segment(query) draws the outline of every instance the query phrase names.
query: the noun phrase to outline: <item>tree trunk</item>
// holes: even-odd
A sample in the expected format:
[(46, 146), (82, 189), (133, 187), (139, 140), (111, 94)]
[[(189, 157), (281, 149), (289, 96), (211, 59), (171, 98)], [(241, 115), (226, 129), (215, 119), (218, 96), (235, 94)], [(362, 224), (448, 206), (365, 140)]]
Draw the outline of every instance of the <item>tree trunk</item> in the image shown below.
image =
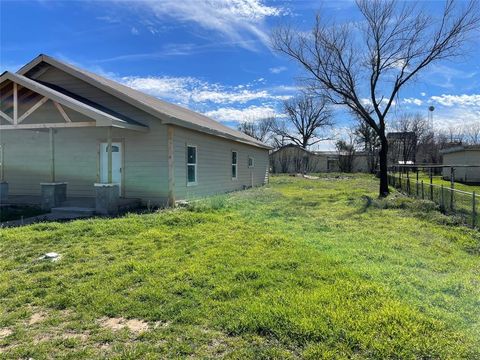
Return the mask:
[(387, 165), (388, 143), (387, 139), (385, 137), (381, 137), (381, 147), (379, 153), (379, 161), (380, 171), (379, 175), (380, 179), (380, 183), (379, 196), (381, 197), (385, 197), (389, 195)]

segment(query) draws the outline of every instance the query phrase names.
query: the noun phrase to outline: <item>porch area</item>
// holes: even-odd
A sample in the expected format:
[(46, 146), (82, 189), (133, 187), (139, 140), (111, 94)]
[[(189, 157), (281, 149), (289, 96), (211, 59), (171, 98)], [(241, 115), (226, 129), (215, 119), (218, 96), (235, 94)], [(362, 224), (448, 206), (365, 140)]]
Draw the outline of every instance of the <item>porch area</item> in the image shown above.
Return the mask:
[(50, 216), (58, 219), (65, 218), (86, 217), (94, 215), (112, 215), (132, 209), (140, 205), (140, 199), (123, 198), (123, 140), (112, 136), (113, 129), (125, 131), (142, 132), (149, 131), (148, 127), (93, 102), (71, 94), (57, 87), (54, 89), (20, 75), (7, 72), (0, 77), (0, 129), (2, 136), (0, 147), (0, 209), (18, 206), (37, 206)]

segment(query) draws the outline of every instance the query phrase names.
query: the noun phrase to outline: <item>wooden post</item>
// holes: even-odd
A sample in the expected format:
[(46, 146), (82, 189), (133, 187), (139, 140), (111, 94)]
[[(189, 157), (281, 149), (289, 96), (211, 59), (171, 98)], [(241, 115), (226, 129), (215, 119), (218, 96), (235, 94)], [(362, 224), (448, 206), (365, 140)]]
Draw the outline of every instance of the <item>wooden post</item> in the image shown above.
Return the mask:
[(15, 126), (18, 122), (18, 85), (15, 83), (13, 83), (13, 123)]
[(55, 145), (54, 134), (54, 130), (53, 128), (49, 128), (49, 133), (50, 153), (50, 162), (51, 173), (50, 175), (51, 181), (53, 184), (56, 180), (55, 177)]
[(168, 137), (167, 141), (168, 153), (168, 200), (169, 206), (174, 207), (175, 205), (175, 188), (174, 165), (174, 128), (170, 125), (168, 125), (167, 133)]
[(1, 144), (0, 147), (1, 152), (0, 157), (1, 166), (0, 173), (0, 181), (3, 182), (5, 181), (5, 153), (4, 155), (5, 149), (5, 144)]
[(112, 179), (112, 129), (113, 128), (109, 127), (107, 129), (107, 140), (108, 160), (108, 183), (111, 184), (113, 180)]
[(424, 200), (424, 182), (422, 179), (421, 184), (421, 188), (422, 200)]
[(476, 225), (476, 215), (477, 217), (476, 208), (476, 195), (475, 191), (473, 191), (472, 198), (472, 226), (475, 227)]

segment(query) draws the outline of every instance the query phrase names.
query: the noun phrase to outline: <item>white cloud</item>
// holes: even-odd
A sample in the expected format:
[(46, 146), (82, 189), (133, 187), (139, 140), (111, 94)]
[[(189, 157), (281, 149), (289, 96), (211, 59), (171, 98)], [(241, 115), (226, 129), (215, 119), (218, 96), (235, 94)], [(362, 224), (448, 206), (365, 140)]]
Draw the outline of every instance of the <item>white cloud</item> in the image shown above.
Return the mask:
[(126, 85), (154, 96), (165, 99), (174, 101), (186, 105), (193, 103), (233, 104), (231, 103), (244, 104), (251, 101), (266, 100), (280, 101), (288, 99), (290, 95), (285, 93), (281, 94), (272, 92), (267, 89), (253, 89), (251, 84), (243, 84), (229, 87), (216, 83), (211, 83), (197, 79), (193, 77), (176, 77), (163, 76), (159, 77), (126, 77), (119, 79)]
[(229, 107), (225, 107), (210, 111), (209, 111), (204, 114), (216, 120), (221, 121), (227, 122), (232, 121), (238, 122), (249, 121), (254, 121), (258, 119), (274, 116), (276, 112), (274, 106), (264, 105), (258, 106), (253, 105), (243, 108)]
[(480, 122), (480, 109), (456, 108), (442, 108), (444, 109), (435, 110), (433, 114), (433, 120), (434, 126), (436, 130), (440, 131), (448, 129), (453, 126), (456, 127), (461, 127), (472, 124)]
[[(373, 102), (368, 98), (361, 98), (360, 101), (364, 106), (373, 106)], [(384, 106), (388, 104), (388, 99), (382, 99), (380, 102), (380, 107)], [(392, 103), (393, 106), (395, 106), (397, 101), (393, 100)]]
[[(228, 39), (234, 41), (244, 40), (246, 38), (254, 38), (259, 40), (266, 45), (268, 41), (268, 35), (264, 27), (264, 20), (269, 17), (278, 16), (285, 12), (281, 8), (265, 5), (262, 0), (164, 0), (160, 1), (152, 0), (145, 0), (136, 2), (128, 2), (118, 1), (118, 3), (127, 6), (146, 11), (142, 11), (143, 17), (152, 18), (152, 14), (160, 26), (164, 21), (167, 16), (175, 19), (179, 22), (187, 22), (194, 23), (206, 30), (219, 34)], [(245, 42), (244, 47), (253, 49), (251, 44)]]
[(421, 113), (426, 115), (426, 105), (434, 105), (435, 109), (433, 113), (434, 126), (439, 132), (454, 126), (461, 126), (473, 123), (480, 123), (480, 94), (463, 94), (459, 95), (441, 94), (443, 95), (429, 97), (428, 100), (422, 100), (414, 98), (407, 98), (403, 100), (404, 104), (419, 106), (425, 105), (425, 107)]
[(287, 67), (283, 66), (277, 66), (279, 67), (275, 67), (269, 68), (269, 71), (274, 74), (278, 74), (287, 70)]
[(131, 29), (131, 33), (134, 35), (139, 35), (139, 31), (136, 27), (132, 27)]
[(462, 82), (462, 88), (479, 86), (479, 77), (477, 71), (465, 71), (457, 69), (441, 64), (436, 64), (431, 66), (425, 78), (428, 83), (444, 88), (450, 88), (452, 89), (456, 87), (456, 82)]
[(425, 98), (426, 94), (425, 92), (421, 92), (420, 94), (423, 98), (424, 96)]
[(413, 104), (419, 106), (421, 106), (423, 103), (423, 101), (419, 99), (415, 98), (404, 98), (403, 101), (406, 104)]
[(480, 107), (480, 94), (476, 94), (468, 95), (465, 94), (461, 95), (448, 95), (444, 94), (439, 96), (431, 96), (431, 100), (444, 106), (450, 107), (453, 106), (467, 106)]

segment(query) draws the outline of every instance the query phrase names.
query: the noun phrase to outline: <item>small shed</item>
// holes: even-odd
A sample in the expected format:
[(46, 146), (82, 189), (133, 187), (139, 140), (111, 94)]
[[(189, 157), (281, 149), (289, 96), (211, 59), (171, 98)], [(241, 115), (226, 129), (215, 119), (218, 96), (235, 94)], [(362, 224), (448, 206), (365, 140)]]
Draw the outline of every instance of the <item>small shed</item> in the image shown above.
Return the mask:
[[(457, 165), (454, 172), (454, 181), (470, 184), (480, 184), (480, 145), (462, 145), (442, 150), (441, 152), (443, 156), (443, 165)], [(442, 175), (444, 179), (450, 179), (450, 168), (446, 167), (443, 171)]]

